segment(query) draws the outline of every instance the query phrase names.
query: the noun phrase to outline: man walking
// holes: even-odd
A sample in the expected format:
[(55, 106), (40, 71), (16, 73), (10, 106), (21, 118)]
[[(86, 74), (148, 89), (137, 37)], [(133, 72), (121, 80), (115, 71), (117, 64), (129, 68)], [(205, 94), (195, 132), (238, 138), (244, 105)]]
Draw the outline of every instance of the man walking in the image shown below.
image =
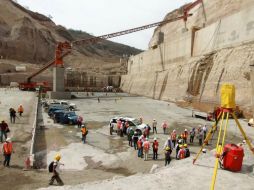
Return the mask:
[(10, 117), (11, 123), (15, 123), (16, 116), (16, 112), (15, 109), (11, 108), (9, 110), (10, 114)]
[(0, 137), (0, 141), (3, 142), (3, 136), (4, 136), (6, 141), (7, 137), (7, 131), (9, 130), (8, 125), (4, 120), (3, 120), (0, 125), (0, 134), (1, 132)]
[(169, 165), (171, 161), (171, 154), (172, 150), (168, 147), (166, 147), (165, 152), (165, 166)]
[(177, 136), (176, 130), (173, 130), (172, 134), (171, 132), (171, 138), (174, 148), (176, 146), (176, 142)]
[(5, 144), (4, 142), (3, 147), (4, 160), (3, 164), (4, 166), (9, 167), (10, 162), (11, 158), (11, 154), (15, 151), (13, 151), (13, 146), (10, 138), (8, 138), (5, 140)]
[(152, 126), (153, 128), (153, 135), (154, 133), (155, 131), (157, 135), (157, 122), (154, 118), (153, 120)]
[(168, 127), (167, 123), (166, 122), (165, 120), (162, 124), (162, 126), (164, 134), (166, 134), (166, 130)]
[(59, 186), (60, 184), (60, 186), (64, 185), (64, 184), (59, 175), (60, 169), (60, 165), (65, 165), (59, 162), (61, 158), (61, 155), (57, 154), (55, 157), (55, 159), (53, 163), (53, 175), (50, 180), (49, 185), (53, 185), (54, 181), (56, 180)]
[(18, 108), (19, 117), (20, 115), (21, 117), (24, 111), (24, 109), (22, 105), (20, 104)]
[(88, 131), (86, 127), (84, 126), (86, 125), (82, 125), (81, 131), (82, 133), (82, 140), (85, 145), (86, 139), (86, 138)]

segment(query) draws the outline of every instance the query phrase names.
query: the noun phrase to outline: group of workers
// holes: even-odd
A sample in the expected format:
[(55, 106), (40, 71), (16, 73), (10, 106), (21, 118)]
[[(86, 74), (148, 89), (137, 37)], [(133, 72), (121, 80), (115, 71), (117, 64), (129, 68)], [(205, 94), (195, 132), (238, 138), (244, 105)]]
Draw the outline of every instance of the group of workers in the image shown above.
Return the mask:
[[(149, 138), (151, 129), (149, 125), (145, 127), (142, 134), (140, 134), (131, 127), (129, 125), (128, 120), (124, 123), (119, 120), (117, 122), (117, 134), (122, 137), (126, 135), (130, 146), (134, 148), (137, 152), (138, 157), (143, 158), (145, 161), (148, 160), (149, 150), (152, 149), (153, 154), (152, 159), (157, 161), (158, 157), (159, 143), (155, 136), (153, 140), (150, 144)], [(165, 165), (169, 164), (171, 160), (171, 154), (175, 148), (176, 154), (176, 159), (179, 160), (186, 158), (190, 156), (190, 151), (188, 147), (188, 138), (190, 136), (189, 143), (193, 143), (197, 132), (197, 138), (202, 137), (201, 144), (204, 137), (205, 139), (207, 129), (205, 125), (203, 128), (199, 125), (198, 131), (194, 128), (189, 131), (186, 128), (182, 133), (178, 134), (175, 129), (171, 132), (163, 147), (163, 149), (165, 156)], [(154, 118), (151, 127), (152, 125), (153, 135), (157, 134), (157, 122)], [(164, 134), (167, 134), (168, 125), (166, 121), (164, 121), (161, 126)], [(140, 118), (140, 121), (143, 122), (142, 118)], [(199, 141), (200, 143), (200, 138)]]
[[(8, 134), (10, 131), (9, 127), (6, 121), (4, 120), (2, 120), (0, 124), (0, 143), (3, 143), (2, 147), (2, 151), (4, 156), (3, 166), (5, 167), (9, 167), (10, 165), (11, 155), (14, 151), (13, 148), (13, 144), (11, 140), (11, 138), (8, 138)], [(10, 121), (11, 123), (15, 123), (16, 116), (16, 112), (14, 108), (10, 108), (9, 111), (10, 117)], [(18, 110), (19, 116), (22, 116), (24, 109), (22, 105), (19, 105)]]
[[(10, 120), (11, 123), (15, 123), (17, 115), (16, 114), (16, 110), (14, 108), (10, 108), (9, 110)], [(20, 117), (21, 117), (24, 111), (24, 109), (22, 105), (19, 105), (18, 110), (17, 110)]]

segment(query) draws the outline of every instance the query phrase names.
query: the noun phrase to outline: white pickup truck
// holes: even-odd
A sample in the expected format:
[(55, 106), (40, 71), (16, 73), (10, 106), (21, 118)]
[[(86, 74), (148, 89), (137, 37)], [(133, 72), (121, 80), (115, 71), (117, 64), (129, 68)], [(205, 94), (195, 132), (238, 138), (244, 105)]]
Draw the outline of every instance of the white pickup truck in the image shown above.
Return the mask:
[(112, 129), (113, 131), (117, 131), (117, 120), (121, 120), (119, 121), (126, 123), (124, 122), (128, 121), (130, 127), (140, 135), (142, 134), (145, 129), (145, 127), (149, 127), (146, 124), (142, 123), (137, 119), (128, 117), (115, 117), (111, 119), (109, 125)]

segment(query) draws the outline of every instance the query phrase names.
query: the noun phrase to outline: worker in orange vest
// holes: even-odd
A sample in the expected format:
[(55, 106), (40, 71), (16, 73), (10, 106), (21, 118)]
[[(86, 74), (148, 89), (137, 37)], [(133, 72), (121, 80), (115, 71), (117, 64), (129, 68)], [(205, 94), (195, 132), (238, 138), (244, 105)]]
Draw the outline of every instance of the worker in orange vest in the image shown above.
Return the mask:
[(148, 139), (147, 137), (143, 143), (144, 157), (145, 162), (147, 159), (148, 161), (148, 157), (150, 146), (150, 141), (149, 143)]
[(172, 130), (174, 131), (171, 133), (171, 139), (174, 146), (175, 147), (176, 146), (176, 142), (177, 136), (176, 130)]
[(154, 141), (152, 145), (153, 149), (153, 160), (157, 160), (158, 156), (158, 150), (159, 144), (156, 137), (155, 136)]
[(120, 135), (121, 131), (121, 127), (122, 123), (120, 119), (118, 120), (117, 121), (117, 135), (121, 136)]
[(13, 151), (13, 146), (10, 138), (7, 138), (4, 144), (3, 145), (3, 152), (5, 159), (3, 163), (4, 166), (9, 167), (10, 162), (11, 158), (11, 154), (15, 151)]
[(188, 133), (187, 129), (186, 128), (182, 134), (183, 143), (186, 144), (187, 143)]
[(18, 108), (19, 117), (20, 116), (22, 116), (22, 114), (24, 111), (24, 109), (22, 105), (20, 104)]
[(180, 145), (180, 149), (181, 148), (178, 153), (177, 158), (180, 160), (185, 158), (185, 150), (183, 145)]
[(87, 127), (86, 129), (85, 125), (80, 126), (83, 128), (81, 128), (82, 136), (82, 140), (85, 145), (86, 139), (86, 137), (88, 133)]
[(167, 123), (166, 122), (165, 120), (162, 124), (162, 126), (164, 134), (166, 134), (166, 130), (168, 127)]
[(143, 156), (143, 149), (142, 145), (143, 141), (142, 143), (142, 139), (141, 136), (137, 142), (138, 152), (138, 157), (142, 158)]

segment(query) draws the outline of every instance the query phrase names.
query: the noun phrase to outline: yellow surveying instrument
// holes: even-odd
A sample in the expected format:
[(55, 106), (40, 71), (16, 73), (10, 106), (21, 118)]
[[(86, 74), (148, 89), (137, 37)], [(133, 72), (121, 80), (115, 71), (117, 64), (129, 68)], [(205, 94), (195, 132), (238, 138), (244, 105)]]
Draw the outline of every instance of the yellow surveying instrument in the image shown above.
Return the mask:
[(203, 149), (208, 143), (208, 142), (211, 138), (213, 133), (215, 132), (217, 128), (217, 124), (220, 123), (219, 125), (218, 138), (216, 146), (216, 153), (215, 155), (216, 159), (213, 174), (210, 190), (214, 190), (215, 186), (216, 179), (218, 167), (219, 165), (219, 161), (222, 155), (222, 149), (223, 149), (227, 131), (229, 115), (231, 115), (234, 119), (243, 137), (253, 154), (254, 154), (254, 149), (251, 143), (239, 122), (234, 112), (236, 106), (235, 105), (235, 89), (234, 85), (228, 84), (223, 84), (221, 88), (221, 102), (220, 111), (216, 119), (216, 121), (208, 133), (201, 148), (194, 159), (193, 158), (193, 163), (194, 165), (196, 161), (200, 155)]

